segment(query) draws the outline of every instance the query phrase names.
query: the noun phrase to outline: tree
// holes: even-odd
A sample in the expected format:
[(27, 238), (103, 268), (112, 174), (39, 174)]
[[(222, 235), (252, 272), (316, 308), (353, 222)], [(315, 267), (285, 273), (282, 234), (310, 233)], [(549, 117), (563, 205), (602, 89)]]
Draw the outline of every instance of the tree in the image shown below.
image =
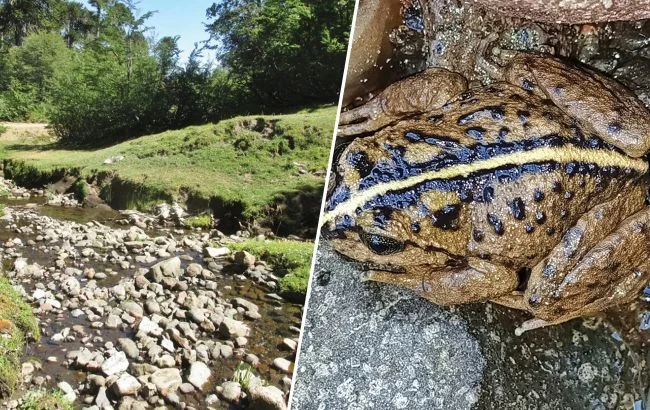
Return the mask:
[(7, 89), (0, 94), (0, 117), (4, 120), (45, 120), (49, 109), (50, 87), (50, 80), (56, 71), (61, 69), (72, 57), (71, 52), (66, 46), (61, 36), (56, 33), (38, 33), (27, 36), (22, 47), (14, 47), (9, 50), (5, 64), (5, 75), (8, 82)]
[(208, 18), (213, 20), (206, 27), (210, 34), (212, 47), (217, 49), (224, 65), (230, 69), (232, 74), (247, 83), (252, 97), (263, 107), (294, 106), (320, 102), (334, 102), (340, 87), (354, 2), (350, 0), (327, 1), (323, 0), (310, 1), (302, 0), (225, 0), (211, 6), (207, 11)]
[(82, 41), (86, 39), (93, 34), (95, 24), (92, 13), (81, 4), (76, 2), (67, 2), (65, 1), (58, 4), (54, 10), (54, 18), (56, 25), (52, 30), (60, 29), (68, 47), (71, 48), (76, 44), (80, 46)]
[(8, 39), (16, 46), (20, 46), (27, 35), (41, 26), (51, 15), (52, 9), (50, 0), (1, 0), (0, 5), (0, 32), (6, 42)]

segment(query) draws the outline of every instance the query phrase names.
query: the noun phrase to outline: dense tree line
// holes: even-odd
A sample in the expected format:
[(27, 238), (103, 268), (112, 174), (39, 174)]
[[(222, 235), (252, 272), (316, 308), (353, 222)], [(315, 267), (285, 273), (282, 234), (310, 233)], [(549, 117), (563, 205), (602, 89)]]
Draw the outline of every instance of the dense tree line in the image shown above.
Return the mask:
[(197, 46), (187, 61), (179, 62), (178, 36), (152, 39), (147, 22), (153, 12), (141, 12), (132, 0), (91, 0), (84, 3), (67, 0), (0, 0), (0, 120), (19, 121), (49, 121), (64, 141), (99, 144), (161, 130), (214, 121), (238, 114), (280, 111), (292, 107), (335, 101), (339, 90), (354, 2), (350, 0), (226, 0), (213, 4), (206, 12), (206, 36), (211, 39), (201, 47), (217, 49), (218, 62), (205, 63), (201, 57), (202, 48)]

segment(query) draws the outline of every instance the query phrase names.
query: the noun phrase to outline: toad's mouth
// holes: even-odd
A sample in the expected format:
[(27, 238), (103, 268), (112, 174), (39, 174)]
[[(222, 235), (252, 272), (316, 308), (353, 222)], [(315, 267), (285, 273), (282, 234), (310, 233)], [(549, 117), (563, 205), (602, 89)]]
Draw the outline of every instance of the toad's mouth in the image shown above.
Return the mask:
[(396, 274), (402, 274), (406, 273), (406, 268), (403, 266), (394, 264), (390, 264), (367, 262), (360, 263), (360, 267), (362, 271), (383, 271)]

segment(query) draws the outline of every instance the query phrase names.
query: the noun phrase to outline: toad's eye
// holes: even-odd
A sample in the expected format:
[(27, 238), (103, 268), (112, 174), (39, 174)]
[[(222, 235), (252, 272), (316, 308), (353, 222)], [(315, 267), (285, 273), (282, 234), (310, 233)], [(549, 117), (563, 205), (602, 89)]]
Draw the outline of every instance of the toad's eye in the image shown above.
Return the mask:
[(380, 235), (375, 234), (361, 233), (360, 236), (361, 241), (374, 253), (380, 255), (388, 255), (403, 251), (405, 246), (404, 242), (395, 239)]

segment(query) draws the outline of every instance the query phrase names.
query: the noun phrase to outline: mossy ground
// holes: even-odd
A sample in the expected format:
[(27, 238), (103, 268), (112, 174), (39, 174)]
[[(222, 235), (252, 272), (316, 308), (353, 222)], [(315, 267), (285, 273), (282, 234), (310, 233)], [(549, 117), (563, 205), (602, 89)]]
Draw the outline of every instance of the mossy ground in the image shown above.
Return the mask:
[[(337, 107), (329, 106), (298, 111), (292, 114), (238, 117), (211, 124), (197, 126), (145, 136), (99, 149), (74, 149), (62, 147), (53, 140), (42, 135), (35, 137), (25, 133), (10, 133), (0, 138), (0, 158), (21, 161), (41, 172), (54, 172), (61, 169), (75, 169), (84, 178), (103, 172), (117, 174), (119, 178), (141, 187), (146, 191), (181, 199), (191, 196), (207, 199), (217, 196), (225, 203), (242, 203), (245, 217), (258, 217), (280, 196), (285, 197), (311, 190), (320, 194), (324, 183), (324, 175), (314, 175), (314, 171), (324, 170), (327, 165)], [(103, 164), (107, 158), (124, 158), (109, 164)]]
[(0, 396), (5, 397), (13, 393), (20, 381), (20, 366), (23, 349), (28, 338), (40, 339), (40, 333), (37, 320), (32, 311), (31, 307), (23, 300), (21, 296), (13, 287), (8, 279), (0, 276)]
[(200, 228), (207, 229), (211, 228), (213, 223), (212, 218), (209, 214), (203, 214), (199, 215), (191, 216), (185, 219), (185, 222), (188, 227), (195, 228)]
[(314, 243), (289, 240), (248, 240), (243, 242), (228, 245), (233, 251), (245, 250), (267, 262), (273, 265), (276, 270), (280, 275), (284, 275), (280, 281), (281, 292), (300, 295), (304, 297), (307, 291), (312, 256), (314, 247)]

